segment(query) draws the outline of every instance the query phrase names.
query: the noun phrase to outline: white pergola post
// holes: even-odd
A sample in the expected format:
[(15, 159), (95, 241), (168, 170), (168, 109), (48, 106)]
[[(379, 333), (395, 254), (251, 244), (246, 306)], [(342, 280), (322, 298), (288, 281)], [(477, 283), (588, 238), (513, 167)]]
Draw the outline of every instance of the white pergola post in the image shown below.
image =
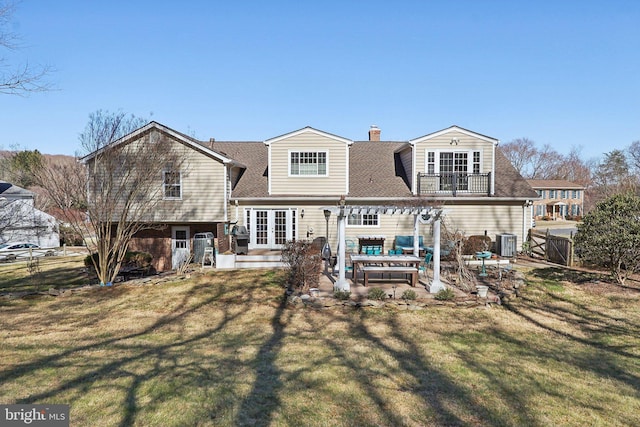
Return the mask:
[(350, 291), (350, 284), (346, 279), (345, 271), (346, 243), (346, 216), (343, 208), (341, 208), (337, 216), (338, 226), (338, 273), (339, 275), (337, 280), (334, 285), (334, 290)]
[(415, 256), (419, 256), (419, 235), (420, 237), (419, 229), (419, 225), (420, 225), (419, 221), (420, 213), (414, 215), (414, 225), (413, 240), (414, 244), (413, 253)]
[(436, 293), (441, 290), (446, 288), (440, 279), (440, 243), (441, 225), (441, 221), (439, 217), (434, 220), (433, 229), (433, 237), (434, 241), (433, 252), (433, 279), (430, 285), (429, 289), (430, 293)]

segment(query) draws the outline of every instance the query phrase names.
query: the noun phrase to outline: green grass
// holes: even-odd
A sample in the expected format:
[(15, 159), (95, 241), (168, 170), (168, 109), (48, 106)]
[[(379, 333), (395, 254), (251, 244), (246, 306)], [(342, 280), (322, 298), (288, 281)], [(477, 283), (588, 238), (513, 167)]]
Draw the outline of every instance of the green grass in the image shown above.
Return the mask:
[(68, 289), (86, 285), (89, 281), (83, 270), (84, 255), (79, 256), (57, 257), (44, 257), (34, 258), (34, 262), (37, 267), (29, 270), (27, 261), (20, 261), (8, 263), (0, 263), (0, 293), (15, 292), (30, 292), (45, 291), (52, 287), (57, 289), (61, 288)]
[[(250, 425), (371, 426), (479, 425), (504, 426), (609, 426), (640, 425), (640, 292), (636, 289), (586, 281), (576, 285), (559, 271), (530, 270), (522, 297), (503, 307), (466, 309), (441, 307), (415, 312), (388, 310), (318, 310), (289, 308), (283, 305), (280, 273), (253, 271), (210, 272), (190, 279), (155, 285), (125, 285), (82, 292), (66, 297), (0, 301), (0, 403), (70, 403), (71, 425), (118, 426)], [(551, 274), (561, 286), (551, 286)]]

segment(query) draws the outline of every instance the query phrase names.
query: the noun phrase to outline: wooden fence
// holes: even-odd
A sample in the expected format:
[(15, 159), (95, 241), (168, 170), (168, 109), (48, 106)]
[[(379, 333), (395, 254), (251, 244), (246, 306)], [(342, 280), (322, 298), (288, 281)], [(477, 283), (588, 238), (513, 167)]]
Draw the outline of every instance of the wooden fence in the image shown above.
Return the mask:
[(541, 232), (531, 229), (530, 228), (528, 238), (530, 255), (534, 257), (538, 257), (550, 262), (563, 265), (570, 266), (574, 265), (574, 249), (572, 236), (570, 237), (551, 235), (549, 231)]

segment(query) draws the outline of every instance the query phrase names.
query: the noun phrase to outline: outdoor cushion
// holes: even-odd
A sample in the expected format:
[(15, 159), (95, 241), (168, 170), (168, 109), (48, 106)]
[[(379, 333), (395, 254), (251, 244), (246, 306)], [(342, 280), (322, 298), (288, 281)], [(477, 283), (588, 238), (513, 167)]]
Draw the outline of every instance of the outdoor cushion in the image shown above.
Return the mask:
[[(413, 250), (414, 246), (414, 236), (407, 236), (401, 235), (399, 236), (395, 236), (395, 241), (394, 245), (396, 250)], [(424, 249), (423, 236), (419, 236), (419, 249)]]

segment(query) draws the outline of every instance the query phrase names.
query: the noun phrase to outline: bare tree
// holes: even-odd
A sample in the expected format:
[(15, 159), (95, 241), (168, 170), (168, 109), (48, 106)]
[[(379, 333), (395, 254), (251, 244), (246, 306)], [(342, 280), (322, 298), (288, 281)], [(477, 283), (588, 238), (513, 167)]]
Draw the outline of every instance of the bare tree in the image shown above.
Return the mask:
[[(45, 79), (52, 71), (50, 67), (46, 66), (41, 66), (35, 67), (27, 63), (21, 66), (13, 67), (7, 65), (8, 60), (3, 55), (0, 59), (0, 93), (6, 94), (21, 95), (32, 92), (40, 92), (50, 90), (50, 85)], [(8, 30), (9, 25), (15, 9), (14, 3), (0, 0), (0, 48), (10, 51), (15, 50), (19, 48), (18, 37), (15, 33)]]
[(537, 149), (534, 142), (528, 138), (524, 137), (525, 138), (519, 138), (500, 146), (503, 153), (522, 176), (529, 178), (528, 174), (531, 160), (537, 153)]
[[(155, 212), (163, 199), (163, 180), (167, 175), (167, 171), (182, 171), (185, 164), (183, 151), (177, 150), (175, 145), (160, 132), (140, 132), (144, 120), (120, 112), (114, 113), (99, 111), (92, 114), (80, 140), (83, 150), (88, 155), (83, 158), (83, 164), (49, 165), (44, 168), (39, 180), (41, 186), (46, 189), (56, 205), (69, 219), (75, 230), (88, 241), (92, 241), (98, 257), (92, 257), (98, 278), (101, 283), (112, 282), (117, 275), (131, 240), (135, 234), (143, 230), (157, 228), (162, 226), (153, 221)], [(86, 209), (86, 223), (78, 224), (77, 217), (77, 208)], [(132, 134), (135, 130), (139, 135)]]
[(564, 157), (557, 170), (557, 176), (553, 179), (560, 179), (570, 181), (581, 185), (586, 188), (590, 188), (592, 184), (592, 172), (596, 167), (595, 161), (585, 161), (580, 158), (580, 148), (576, 147), (572, 147), (570, 153)]

